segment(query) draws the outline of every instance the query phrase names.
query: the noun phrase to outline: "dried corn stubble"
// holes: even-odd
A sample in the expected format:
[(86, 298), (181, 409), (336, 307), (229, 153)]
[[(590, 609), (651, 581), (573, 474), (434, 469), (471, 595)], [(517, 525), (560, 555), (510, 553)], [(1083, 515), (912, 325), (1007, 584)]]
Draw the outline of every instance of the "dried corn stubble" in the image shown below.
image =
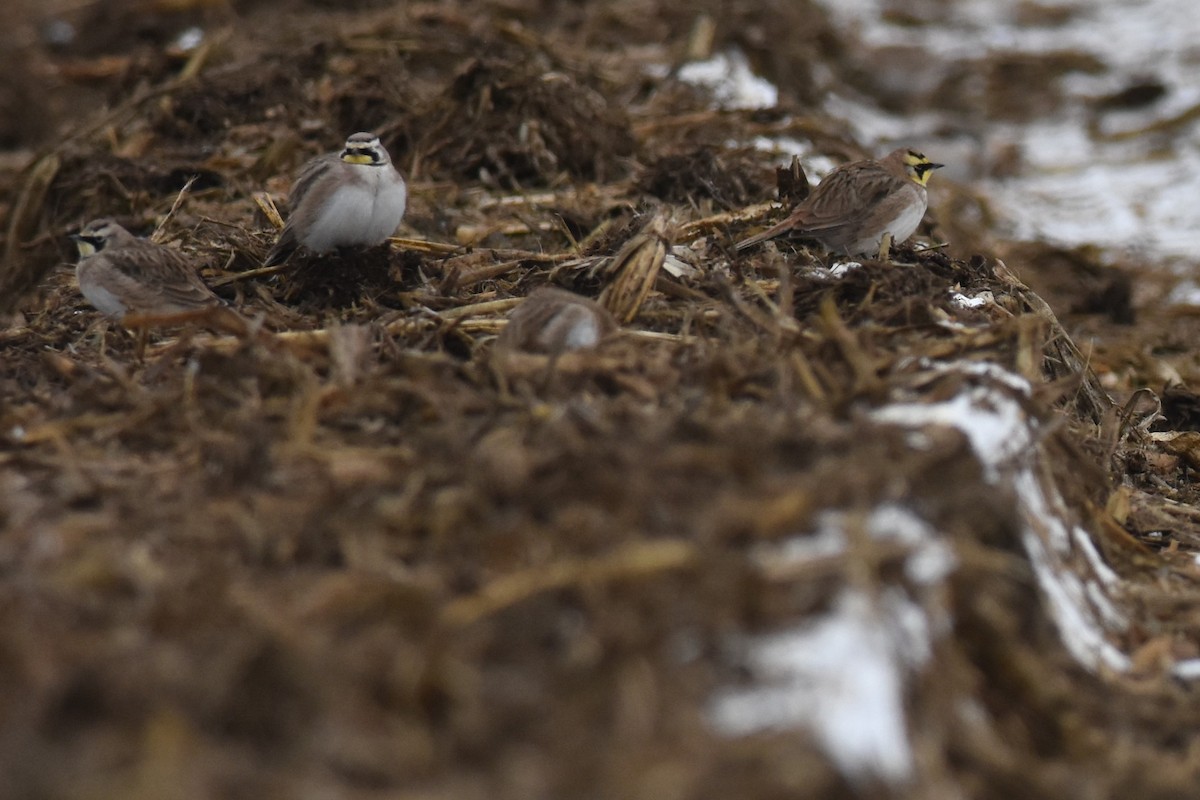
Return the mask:
[(622, 323), (628, 323), (636, 318), (657, 277), (667, 255), (669, 244), (666, 219), (660, 215), (655, 217), (635, 236), (626, 243), (609, 264), (607, 271), (613, 278), (600, 297), (600, 302)]

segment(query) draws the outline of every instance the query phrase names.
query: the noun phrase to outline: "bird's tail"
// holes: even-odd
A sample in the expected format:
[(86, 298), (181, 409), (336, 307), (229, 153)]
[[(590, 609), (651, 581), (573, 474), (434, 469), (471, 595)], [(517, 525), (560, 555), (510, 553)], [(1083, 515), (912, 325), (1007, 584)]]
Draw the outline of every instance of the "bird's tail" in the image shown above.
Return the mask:
[(745, 239), (739, 242), (735, 245), (735, 250), (739, 252), (749, 248), (755, 245), (776, 237), (792, 229), (793, 226), (790, 219), (785, 218), (784, 220), (761, 232)]
[(290, 228), (285, 227), (277, 241), (264, 260), (262, 267), (272, 267), (284, 263), (298, 247), (298, 243)]
[(253, 323), (245, 317), (214, 298), (212, 303), (198, 308), (162, 313), (134, 313), (125, 315), (121, 320), (122, 327), (133, 329), (147, 329), (180, 326), (190, 324), (202, 324), (244, 338), (256, 335), (259, 326)]

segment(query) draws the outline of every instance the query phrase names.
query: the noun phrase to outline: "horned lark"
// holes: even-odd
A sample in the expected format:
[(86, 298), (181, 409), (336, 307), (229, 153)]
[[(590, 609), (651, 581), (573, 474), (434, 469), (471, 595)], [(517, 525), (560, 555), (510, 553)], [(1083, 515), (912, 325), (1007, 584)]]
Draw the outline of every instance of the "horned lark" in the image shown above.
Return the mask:
[(405, 212), (407, 196), (405, 181), (393, 166), (389, 154), (374, 134), (361, 132), (349, 136), (341, 153), (331, 153), (311, 160), (301, 169), (292, 188), (290, 198), (291, 214), (277, 241), (264, 262), (265, 267), (282, 263), (301, 245), (314, 252), (327, 252), (339, 247), (378, 245), (394, 233)]
[(617, 322), (609, 311), (591, 299), (557, 288), (544, 287), (536, 290), (510, 313), (508, 323), (498, 338), (497, 348), (501, 350), (517, 350), (553, 354), (593, 347), (618, 329)]
[(138, 238), (111, 219), (101, 218), (89, 223), (71, 237), (76, 243), (80, 257), (75, 272), (83, 296), (105, 316), (119, 320), (134, 315), (155, 317), (177, 315), (220, 306), (221, 302), (201, 280), (183, 255), (176, 250)]
[(931, 162), (921, 153), (901, 147), (881, 160), (863, 160), (845, 164), (832, 170), (802, 203), (785, 219), (764, 231), (738, 243), (738, 251), (787, 233), (814, 239), (831, 251), (841, 251), (851, 256), (878, 253), (883, 259), (890, 244), (903, 242), (915, 232), (927, 209), (927, 182), (933, 171), (944, 165)]
[(105, 316), (117, 320), (125, 327), (139, 330), (136, 357), (140, 362), (145, 348), (149, 329), (158, 326), (197, 322), (240, 336), (259, 335), (254, 327), (242, 316), (228, 307), (203, 283), (185, 257), (176, 250), (136, 237), (111, 219), (101, 218), (92, 221), (71, 237), (75, 241), (80, 257), (76, 267), (77, 280), (84, 298)]

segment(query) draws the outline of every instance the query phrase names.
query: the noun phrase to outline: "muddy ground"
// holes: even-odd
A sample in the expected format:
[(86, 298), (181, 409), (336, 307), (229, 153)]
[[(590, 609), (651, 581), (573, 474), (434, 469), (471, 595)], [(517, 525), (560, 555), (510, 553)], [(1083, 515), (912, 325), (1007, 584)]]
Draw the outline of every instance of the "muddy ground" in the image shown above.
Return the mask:
[[(865, 154), (844, 123), (814, 111), (829, 81), (887, 100), (889, 92), (808, 2), (440, 3), (102, 0), (90, 3), (12, 3), (0, 69), (0, 220), (6, 324), (0, 334), (0, 797), (363, 797), (489, 798), (1194, 797), (1200, 784), (1200, 694), (1170, 666), (1199, 653), (1195, 441), (1164, 433), (1200, 430), (1196, 314), (1155, 311), (1165, 294), (1152, 264), (1110, 264), (1094, 253), (1002, 241), (969, 183), (937, 179), (921, 241), (949, 244), (830, 276), (827, 256), (788, 244), (734, 256), (730, 245), (776, 212), (773, 160), (750, 146), (755, 136), (792, 136), (839, 160)], [(762, 562), (761, 549), (816, 529), (830, 511), (863, 517), (885, 502), (910, 506), (952, 543), (957, 564), (938, 593), (919, 601), (952, 622), (902, 692), (914, 768), (902, 781), (849, 773), (803, 725), (730, 736), (713, 723), (713, 697), (749, 679), (735, 642), (822, 615), (846, 584), (874, 593), (903, 582), (900, 554), (868, 540), (809, 569), (782, 571)], [(992, 483), (963, 434), (931, 427), (921, 442), (870, 415), (889, 401), (949, 398), (974, 380), (931, 367), (949, 360), (996, 363), (1033, 385), (1023, 407), (1039, 427), (1043, 472), (1122, 581), (1119, 601), (1132, 623), (1109, 643), (1132, 656), (1130, 670), (1089, 669), (1071, 654), (1040, 590), (1009, 491)], [(378, 132), (410, 182), (411, 206), (394, 247), (298, 262), (276, 275), (253, 274), (275, 235), (255, 196), (285, 204), (293, 169), (361, 128)], [(194, 328), (155, 332), (141, 361), (135, 338), (90, 310), (74, 286), (69, 231), (102, 214), (191, 254), (208, 283), (267, 332), (248, 342)], [(553, 284), (594, 298), (618, 281), (610, 258), (640, 232), (676, 246), (620, 335), (589, 354), (498, 359), (492, 345), (508, 311), (534, 288)], [(782, 92), (777, 110), (714, 111), (707, 91), (675, 80), (672, 68), (734, 45)], [(916, 107), (936, 95), (1000, 119), (1011, 117), (1010, 76), (1088, 68), (1088, 64), (991, 64), (984, 86), (905, 99)], [(953, 302), (953, 292), (995, 300), (972, 309)], [(192, 27), (204, 32), (198, 47), (179, 40)]]

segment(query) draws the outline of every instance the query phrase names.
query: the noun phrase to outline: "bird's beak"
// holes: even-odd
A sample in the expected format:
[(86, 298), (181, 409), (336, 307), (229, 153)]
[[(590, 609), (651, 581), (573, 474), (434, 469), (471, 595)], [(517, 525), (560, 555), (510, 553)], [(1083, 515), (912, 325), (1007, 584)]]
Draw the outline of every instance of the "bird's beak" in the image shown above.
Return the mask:
[(939, 169), (944, 167), (946, 165), (939, 163), (930, 163), (926, 165), (928, 170), (934, 170)]

